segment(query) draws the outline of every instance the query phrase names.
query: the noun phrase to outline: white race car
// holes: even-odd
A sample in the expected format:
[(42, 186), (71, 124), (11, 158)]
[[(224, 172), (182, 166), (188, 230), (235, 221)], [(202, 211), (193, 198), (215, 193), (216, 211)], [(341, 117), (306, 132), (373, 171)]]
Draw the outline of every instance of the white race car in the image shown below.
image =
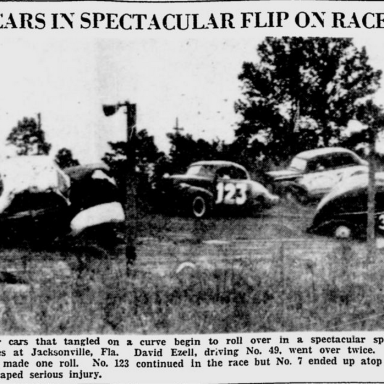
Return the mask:
[(274, 171), (267, 173), (274, 181), (276, 188), (279, 193), (295, 199), (303, 203), (313, 200), (318, 200), (328, 193), (335, 185), (346, 178), (360, 174), (366, 173), (368, 169), (368, 163), (350, 150), (338, 147), (323, 148), (306, 151), (300, 153), (293, 158), (288, 169), (280, 171)]

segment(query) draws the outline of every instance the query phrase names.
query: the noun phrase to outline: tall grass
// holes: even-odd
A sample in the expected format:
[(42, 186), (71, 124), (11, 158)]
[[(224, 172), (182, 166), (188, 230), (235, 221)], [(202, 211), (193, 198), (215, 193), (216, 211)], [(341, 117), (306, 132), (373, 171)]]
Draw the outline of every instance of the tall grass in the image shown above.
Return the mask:
[(27, 284), (1, 285), (0, 330), (2, 334), (17, 333), (53, 334), (90, 333), (200, 333), (317, 330), (356, 330), (381, 329), (384, 323), (383, 261), (368, 265), (363, 264), (364, 256), (356, 252), (350, 243), (340, 243), (322, 260), (315, 261), (311, 258), (296, 259), (281, 245), (270, 260), (251, 259), (235, 260), (224, 267), (195, 263), (186, 263), (177, 268), (171, 268), (162, 275), (136, 266), (127, 277), (124, 257), (104, 258), (89, 258), (85, 266), (76, 255), (69, 255), (66, 261), (52, 261), (56, 267), (49, 273), (41, 273), (42, 269), (30, 260)]

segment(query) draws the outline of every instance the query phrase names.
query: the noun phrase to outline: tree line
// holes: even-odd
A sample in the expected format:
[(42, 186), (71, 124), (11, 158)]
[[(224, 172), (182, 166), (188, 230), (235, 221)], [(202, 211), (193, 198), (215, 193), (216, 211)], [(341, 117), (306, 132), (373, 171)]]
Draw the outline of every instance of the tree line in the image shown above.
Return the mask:
[[(257, 178), (262, 178), (264, 170), (283, 164), (298, 152), (309, 149), (332, 146), (342, 146), (363, 153), (369, 142), (382, 130), (383, 109), (372, 101), (372, 96), (379, 90), (382, 71), (372, 68), (365, 48), (355, 46), (352, 39), (337, 38), (267, 37), (257, 46), (254, 62), (244, 62), (238, 77), (241, 87), (241, 96), (234, 106), (236, 112), (241, 118), (235, 130), (235, 139), (229, 144), (218, 139), (209, 141), (175, 130), (167, 134), (171, 147), (168, 155), (158, 149), (152, 136), (144, 129), (136, 133), (135, 158), (139, 184), (143, 189), (156, 182), (163, 174), (181, 172), (193, 161), (215, 159), (230, 160), (242, 164)], [(35, 154), (48, 154), (51, 146), (46, 142), (44, 132), (34, 119), (23, 118), (11, 132), (7, 139), (8, 143), (16, 146), (18, 155)], [(111, 168), (118, 181), (125, 179), (125, 142), (109, 142), (110, 149), (102, 158)], [(79, 164), (69, 149), (63, 148), (56, 154), (56, 160), (61, 167)], [(351, 121), (361, 122), (361, 129), (351, 133), (349, 126)]]
[[(43, 155), (49, 155), (52, 145), (46, 141), (45, 133), (37, 119), (24, 117), (21, 121), (18, 121), (17, 125), (12, 129), (6, 140), (7, 144), (14, 146), (16, 151), (16, 155), (20, 156)], [(72, 151), (66, 148), (60, 148), (55, 157), (56, 163), (62, 168), (79, 165), (79, 161), (73, 158)]]

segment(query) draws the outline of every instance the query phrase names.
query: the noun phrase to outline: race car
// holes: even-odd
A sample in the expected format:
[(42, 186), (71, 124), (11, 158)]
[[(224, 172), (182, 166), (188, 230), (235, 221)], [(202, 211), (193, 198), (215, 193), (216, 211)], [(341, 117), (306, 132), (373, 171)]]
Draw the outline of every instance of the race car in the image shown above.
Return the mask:
[(255, 209), (259, 210), (274, 205), (279, 201), (279, 197), (271, 193), (262, 185), (255, 181), (251, 180), (250, 175), (244, 167), (235, 163), (227, 161), (212, 160), (210, 161), (201, 161), (193, 163), (189, 166), (185, 174), (179, 174), (171, 176), (166, 175), (163, 179), (158, 190), (163, 207), (171, 207), (179, 211), (183, 211), (196, 218), (203, 218), (215, 211), (222, 210), (231, 210), (248, 209), (250, 213)]
[(0, 242), (15, 239), (19, 242), (25, 240), (31, 241), (42, 240), (49, 242), (66, 236), (75, 237), (91, 228), (108, 227), (124, 222), (124, 212), (121, 204), (117, 198), (117, 188), (112, 178), (106, 174), (107, 170), (104, 165), (92, 166), (79, 166), (62, 171), (53, 160), (45, 156), (21, 156), (0, 162)]
[(284, 195), (301, 203), (306, 203), (310, 201), (320, 200), (324, 196), (339, 182), (352, 176), (368, 172), (368, 163), (350, 150), (338, 147), (333, 147), (329, 148), (323, 148), (306, 151), (300, 153), (295, 156), (287, 169), (279, 171), (272, 171), (267, 173), (274, 181), (276, 191), (281, 195)]
[[(368, 174), (362, 174), (350, 178), (344, 182), (339, 183), (332, 189), (330, 193), (323, 198), (318, 205), (311, 225), (307, 230), (312, 233), (334, 236), (338, 238), (365, 237), (367, 226), (368, 181)], [(378, 234), (384, 235), (384, 173), (377, 173), (375, 177), (375, 214), (376, 230)]]

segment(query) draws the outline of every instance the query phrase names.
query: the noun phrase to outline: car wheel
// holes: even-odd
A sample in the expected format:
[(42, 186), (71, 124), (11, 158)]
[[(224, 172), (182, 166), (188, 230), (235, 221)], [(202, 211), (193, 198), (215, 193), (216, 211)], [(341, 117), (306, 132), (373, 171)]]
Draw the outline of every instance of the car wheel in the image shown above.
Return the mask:
[(193, 197), (192, 202), (192, 213), (193, 217), (197, 218), (201, 218), (206, 217), (209, 211), (209, 206), (208, 199), (205, 197), (201, 195), (197, 195)]
[(257, 204), (255, 204), (258, 209), (261, 209), (265, 207), (266, 205), (265, 198), (262, 196), (260, 195), (256, 197), (255, 202)]
[(334, 230), (334, 236), (338, 239), (348, 239), (352, 237), (352, 231), (350, 227), (346, 225), (342, 224), (337, 226), (336, 226)]

